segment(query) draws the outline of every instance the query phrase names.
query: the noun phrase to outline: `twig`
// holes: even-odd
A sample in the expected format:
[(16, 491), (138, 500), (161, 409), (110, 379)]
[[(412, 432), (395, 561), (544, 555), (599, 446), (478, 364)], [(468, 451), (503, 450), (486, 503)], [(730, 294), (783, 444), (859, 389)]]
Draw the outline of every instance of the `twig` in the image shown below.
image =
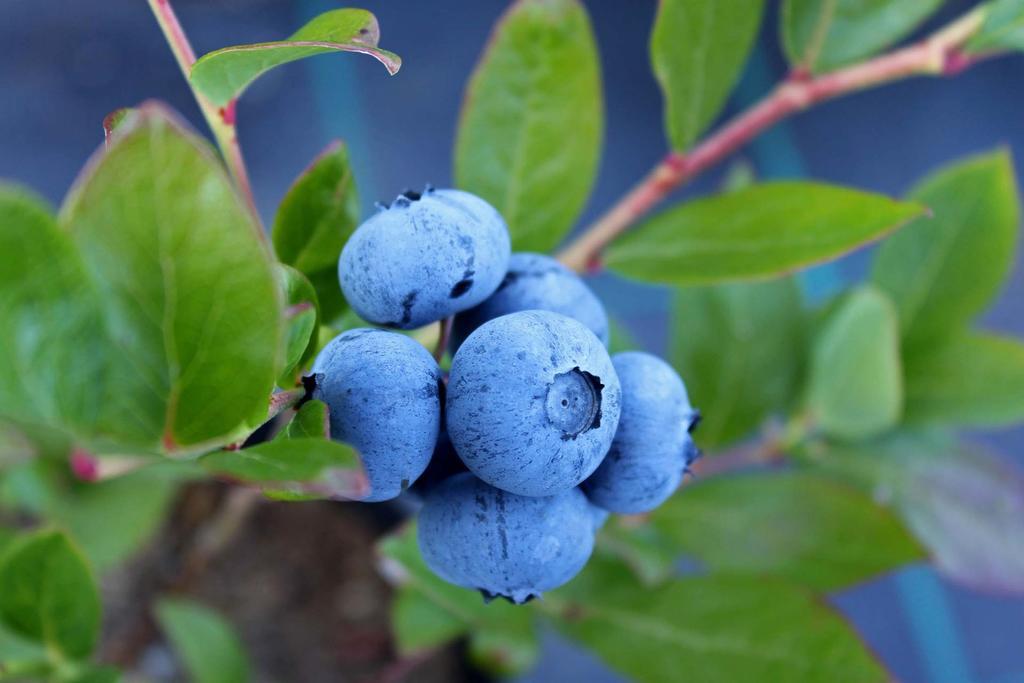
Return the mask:
[(711, 477), (755, 466), (779, 462), (786, 458), (781, 439), (769, 435), (764, 438), (742, 444), (712, 457), (705, 457), (693, 464), (692, 469), (699, 479)]
[(442, 320), (438, 340), (433, 354), (436, 361), (440, 363), (449, 344), (454, 320), (454, 315)]
[(216, 107), (191, 86), (190, 73), (196, 57), (189, 41), (171, 5), (171, 0), (147, 0), (151, 9), (180, 68), (193, 93), (201, 111), (214, 137), (229, 170), (240, 192), (258, 224), (260, 221), (246, 167), (237, 135), (236, 125), (236, 100), (232, 99), (225, 107)]
[(975, 9), (922, 41), (852, 66), (816, 77), (800, 72), (795, 73), (754, 106), (730, 121), (688, 153), (672, 151), (638, 184), (560, 253), (559, 260), (578, 272), (600, 269), (600, 254), (610, 243), (673, 191), (712, 167), (785, 118), (819, 103), (850, 93), (917, 75), (951, 76), (959, 73), (981, 61), (981, 57), (965, 55), (960, 48), (980, 27), (984, 19), (982, 7)]

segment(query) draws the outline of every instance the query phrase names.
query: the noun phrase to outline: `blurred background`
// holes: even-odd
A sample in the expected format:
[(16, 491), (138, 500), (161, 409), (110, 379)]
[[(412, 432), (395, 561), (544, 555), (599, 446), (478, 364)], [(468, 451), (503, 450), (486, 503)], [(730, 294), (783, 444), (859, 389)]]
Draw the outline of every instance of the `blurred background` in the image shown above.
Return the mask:
[[(268, 220), (293, 178), (334, 137), (349, 144), (364, 210), (408, 187), (451, 184), (452, 142), (464, 83), (505, 3), (492, 0), (362, 0), (380, 20), (383, 46), (403, 56), (403, 70), (393, 79), (373, 60), (344, 55), (323, 56), (269, 72), (246, 93), (240, 108), (240, 130), (259, 208)], [(296, 680), (363, 680), (376, 677), (445, 680), (467, 675), (455, 653), (440, 653), (434, 662), (394, 663), (387, 628), (387, 588), (374, 573), (370, 543), (396, 521), (392, 509), (340, 506), (332, 528), (311, 528), (312, 514), (297, 507), (276, 517), (262, 512), (210, 568), (211, 577), (195, 589), (211, 604), (228, 612), (262, 669)], [(0, 19), (0, 177), (21, 181), (58, 204), (85, 160), (102, 141), (101, 121), (108, 112), (152, 97), (166, 100), (200, 128), (202, 118), (143, 0), (1, 0)], [(999, 146), (1011, 147), (1019, 171), (1024, 154), (1024, 55), (989, 62), (952, 80), (916, 79), (826, 104), (771, 131), (742, 154), (761, 178), (805, 176), (900, 195), (923, 174), (946, 161)], [(971, 592), (943, 581), (929, 568), (915, 566), (832, 597), (902, 681), (1024, 683), (1024, 600)], [(647, 39), (657, 3), (653, 0), (586, 0), (601, 49), (607, 114), (604, 153), (599, 180), (583, 220), (594, 218), (664, 154), (660, 96), (647, 62)], [(199, 54), (230, 44), (283, 38), (311, 17), (340, 5), (324, 0), (176, 0), (176, 9)], [(604, 276), (593, 283), (613, 314), (651, 351), (664, 351), (666, 295)], [(523, 681), (621, 681), (591, 656), (552, 634), (546, 634), (540, 666)], [(785, 73), (771, 10), (759, 44), (729, 111), (755, 100)], [(983, 324), (992, 329), (1024, 337), (1024, 271), (1019, 261), (1011, 283)], [(859, 254), (803, 276), (809, 297), (821, 296), (862, 271), (866, 257)], [(1024, 428), (979, 437), (1024, 465)], [(118, 634), (117, 580), (107, 579), (109, 633)], [(306, 588), (280, 587), (265, 564), (271, 556), (292, 579)], [(944, 22), (973, 3), (950, 1), (931, 25)], [(685, 192), (705, 193), (720, 181), (721, 168)], [(287, 642), (310, 652), (300, 666), (288, 660)], [(317, 562), (301, 562), (304, 553), (323, 560), (316, 577), (295, 576)], [(289, 607), (278, 623), (273, 609)], [(328, 601), (320, 593), (326, 584), (332, 592)]]

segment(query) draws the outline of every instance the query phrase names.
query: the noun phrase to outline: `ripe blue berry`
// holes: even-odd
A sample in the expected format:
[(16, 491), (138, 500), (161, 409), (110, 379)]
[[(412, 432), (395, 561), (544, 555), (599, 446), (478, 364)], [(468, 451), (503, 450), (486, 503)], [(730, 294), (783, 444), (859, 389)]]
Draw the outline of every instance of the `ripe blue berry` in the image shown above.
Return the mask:
[(482, 325), (468, 337), (453, 358), (447, 396), (447, 430), (457, 453), (473, 473), (489, 484), (519, 495), (546, 496), (573, 488), (593, 472), (607, 453), (619, 419), (620, 387), (608, 353), (598, 338), (578, 321), (547, 311), (524, 311), (496, 318)]
[(485, 598), (503, 597), (518, 605), (567, 582), (581, 570), (591, 554), (594, 540), (593, 516), (585, 496), (576, 487), (549, 497), (520, 496), (489, 486), (467, 472), (449, 477), (428, 494), (419, 515), (418, 540), (424, 561), (438, 576), (453, 584), (481, 591)]
[(344, 296), (362, 318), (373, 323), (403, 329), (417, 328), (475, 306), (493, 293), (506, 273), (510, 251), (510, 242), (506, 225), (496, 210), (480, 198), (462, 191), (428, 189), (421, 193), (407, 192), (359, 226), (345, 245), (339, 260), (339, 277)]
[(532, 253), (513, 253), (509, 261), (508, 271), (496, 292), (479, 305), (458, 315), (455, 321), (452, 350), (457, 349), (470, 333), (485, 322), (500, 316), (524, 310), (544, 310), (562, 314), (575, 319), (587, 327), (607, 346), (609, 335), (609, 328), (607, 315), (601, 302), (577, 275), (555, 259), (545, 255)]
[(662, 503), (677, 489), (688, 466), (695, 459), (697, 452), (689, 433), (696, 414), (689, 402), (684, 383), (671, 366), (651, 354), (640, 352), (623, 352), (615, 355), (612, 360), (622, 388), (621, 414), (617, 431), (607, 456), (595, 472), (582, 486), (591, 502), (612, 512), (634, 514), (650, 511)]
[(365, 501), (383, 501), (396, 497), (420, 476), (429, 462), (437, 440), (441, 422), (441, 372), (431, 354), (413, 339), (396, 333), (373, 329), (354, 329), (337, 336), (321, 351), (313, 366), (316, 385), (313, 395), (328, 405), (331, 437), (354, 447), (359, 453), (367, 473), (371, 489)]

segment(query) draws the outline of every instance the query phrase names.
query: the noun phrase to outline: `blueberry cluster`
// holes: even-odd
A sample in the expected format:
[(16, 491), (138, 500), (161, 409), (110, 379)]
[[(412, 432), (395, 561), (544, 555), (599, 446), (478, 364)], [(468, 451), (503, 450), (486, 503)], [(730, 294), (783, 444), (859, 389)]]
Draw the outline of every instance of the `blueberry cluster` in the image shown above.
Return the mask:
[(603, 306), (578, 276), (549, 256), (511, 252), (507, 226), (498, 212), (485, 201), (464, 191), (427, 189), (422, 193), (406, 192), (361, 225), (346, 244), (339, 262), (340, 285), (353, 309), (365, 320), (385, 327), (410, 329), (455, 316), (451, 347), (453, 358), (447, 379), (431, 354), (411, 337), (381, 329), (354, 329), (337, 336), (322, 350), (314, 365), (315, 397), (329, 405), (331, 436), (358, 449), (371, 487), (365, 501), (389, 501), (411, 487), (424, 497), (417, 530), (420, 548), (427, 565), (446, 581), (520, 604), (569, 580), (583, 568), (593, 548), (595, 532), (610, 512), (632, 514), (650, 511), (674, 492), (697, 453), (690, 435), (697, 418), (680, 377), (663, 360), (639, 351), (608, 355), (609, 325)]

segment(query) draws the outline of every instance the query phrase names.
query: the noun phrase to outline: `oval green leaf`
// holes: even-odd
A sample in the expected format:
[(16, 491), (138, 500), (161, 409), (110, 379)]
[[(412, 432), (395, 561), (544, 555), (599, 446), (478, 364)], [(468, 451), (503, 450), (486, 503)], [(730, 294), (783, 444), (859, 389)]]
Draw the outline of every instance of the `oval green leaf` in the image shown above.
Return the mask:
[(677, 681), (684, 666), (686, 679), (706, 683), (732, 683), (739, 681), (801, 682), (808, 681), (855, 681), (862, 683), (889, 681), (890, 677), (858, 638), (856, 631), (814, 593), (769, 577), (710, 576), (681, 579), (654, 589), (632, 582), (625, 567), (595, 555), (581, 574), (563, 589), (548, 595), (538, 607), (555, 616), (555, 626), (587, 647), (617, 671), (636, 681)]
[(854, 488), (839, 485), (822, 476), (801, 472), (725, 477), (701, 481), (687, 487), (651, 515), (654, 526), (679, 549), (694, 556), (712, 572), (777, 576), (822, 592), (846, 588), (925, 557), (921, 549), (896, 516)]
[(1009, 154), (1002, 151), (957, 162), (927, 177), (908, 196), (930, 208), (931, 216), (920, 218), (883, 243), (875, 258), (871, 280), (887, 292), (898, 308), (903, 337), (910, 346), (928, 345), (937, 339), (959, 331), (989, 305), (1002, 286), (1012, 266), (1020, 214), (1015, 178)]
[(757, 36), (764, 5), (763, 0), (662, 0), (659, 4), (650, 44), (652, 66), (665, 98), (665, 123), (673, 149), (681, 151), (689, 147), (719, 113), (740, 74)]
[(864, 488), (875, 499), (891, 504), (905, 520), (909, 528), (928, 549), (938, 570), (953, 580), (978, 590), (1024, 595), (1024, 472), (1007, 460), (993, 455), (976, 445), (956, 444), (941, 436), (922, 433), (897, 434), (873, 443), (832, 447), (814, 459), (818, 466)]
[(183, 464), (163, 461), (105, 481), (85, 482), (74, 479), (66, 458), (40, 458), (4, 473), (11, 492), (10, 506), (26, 513), (41, 516), (67, 531), (95, 570), (101, 573), (124, 561), (141, 547), (158, 529), (169, 509), (179, 485), (192, 471)]
[(993, 0), (985, 5), (985, 19), (980, 30), (967, 44), (967, 50), (972, 53), (984, 53), (999, 50), (1011, 50), (1024, 51), (1024, 0)]
[(782, 39), (788, 58), (793, 66), (808, 69), (815, 73), (829, 71), (872, 55), (904, 37), (940, 7), (944, 0), (784, 0), (781, 12)]
[(99, 634), (100, 604), (97, 588), (91, 572), (84, 559), (64, 534), (54, 531), (41, 531), (9, 543), (0, 559), (0, 620), (13, 632), (44, 644), (48, 648), (70, 659), (86, 659), (92, 652)]
[(320, 306), (321, 317), (327, 321), (337, 321), (349, 308), (338, 283), (337, 264), (343, 246), (357, 226), (360, 213), (360, 206), (346, 148), (340, 141), (336, 141), (326, 148), (297, 179), (287, 193), (277, 211), (272, 232), (274, 248), (280, 260), (305, 274), (314, 286)]
[(539, 648), (532, 611), (501, 601), (486, 603), (478, 593), (448, 583), (436, 576), (424, 563), (417, 544), (415, 524), (407, 524), (396, 533), (384, 538), (378, 545), (381, 573), (396, 589), (396, 598), (392, 603), (391, 614), (394, 633), (399, 652), (404, 656), (420, 655), (461, 637), (469, 636), (469, 654), (478, 666), (495, 675), (509, 676), (524, 673), (536, 660)]
[(941, 423), (972, 426), (989, 426), (1010, 425), (1024, 420), (1024, 344), (1020, 340), (981, 333), (966, 333), (952, 338), (944, 343), (908, 353), (904, 358), (906, 379), (906, 421), (918, 423)]
[(832, 313), (814, 341), (810, 363), (808, 397), (808, 407), (814, 420), (826, 433), (844, 439), (858, 439), (876, 435), (894, 426), (902, 414), (903, 391), (897, 318), (895, 308), (883, 293), (868, 285), (852, 292)]
[(130, 108), (119, 108), (108, 114), (102, 121), (102, 126), (104, 133), (104, 140), (105, 144), (109, 145), (118, 131), (126, 120), (130, 120), (130, 117), (137, 115), (137, 110)]
[(702, 411), (703, 418), (694, 436), (698, 444), (709, 449), (720, 447), (747, 435), (775, 411), (784, 411), (795, 399), (800, 383), (806, 346), (801, 295), (795, 279), (789, 277), (769, 282), (729, 284), (696, 288), (682, 288), (675, 291), (672, 312), (671, 361), (686, 383), (691, 403)]
[(296, 180), (283, 199), (278, 209), (272, 231), (274, 248), (279, 259), (307, 275), (329, 269), (336, 274), (337, 264), (342, 248), (358, 223), (360, 206), (346, 148), (340, 141), (335, 141), (324, 150)]
[(96, 407), (95, 390), (101, 386), (104, 339), (99, 302), (85, 272), (81, 258), (68, 235), (60, 231), (49, 209), (40, 199), (20, 188), (0, 184), (0, 254), (17, 254), (16, 258), (0, 258), (0, 349), (0, 414), (18, 422), (77, 431), (89, 430)]
[(172, 646), (185, 665), (191, 679), (197, 683), (245, 683), (251, 680), (248, 659), (242, 644), (231, 625), (216, 612), (190, 600), (164, 598), (157, 603), (155, 613), (160, 626), (169, 639)]
[(708, 284), (717, 282), (769, 278), (839, 257), (884, 235), (923, 211), (919, 205), (850, 189), (805, 182), (774, 182), (691, 202), (663, 212), (632, 230), (610, 246), (606, 255), (606, 265), (625, 276), (648, 282), (678, 285)]
[(326, 12), (313, 19), (286, 40), (226, 47), (204, 55), (193, 66), (189, 77), (192, 86), (214, 105), (224, 107), (239, 96), (255, 79), (272, 68), (311, 56), (333, 52), (349, 52), (366, 54), (378, 60), (393, 75), (400, 69), (401, 59), (398, 55), (378, 47), (380, 31), (376, 17), (370, 12), (360, 9), (338, 9)]
[(110, 148), (96, 157), (76, 183), (63, 208), (60, 221), (80, 255), (102, 316), (104, 331), (78, 341), (91, 348), (99, 368), (75, 388), (75, 394), (89, 398), (82, 421), (90, 426), (90, 438), (103, 442), (97, 452), (126, 452), (118, 449), (136, 448), (144, 451), (191, 452), (229, 441), (251, 415), (264, 410), (273, 385), (281, 331), (280, 299), (268, 251), (251, 216), (208, 146), (180, 127), (160, 105), (147, 104), (123, 129)]
[(328, 407), (324, 402), (314, 399), (306, 402), (300, 407), (289, 423), (276, 438), (281, 439), (291, 439), (307, 437), (311, 438), (330, 439)]
[(494, 28), (488, 47), (467, 85), (456, 143), (454, 176), (459, 187), (477, 194), (492, 203), (508, 222), (514, 250), (547, 251), (557, 245), (575, 222), (593, 186), (600, 156), (603, 122), (599, 59), (587, 13), (578, 0), (517, 0)]
[(201, 463), (212, 474), (258, 485), (274, 497), (306, 500), (320, 498), (344, 500), (357, 500), (367, 495), (369, 484), (356, 452), (345, 444), (314, 437), (282, 438), (245, 449), (214, 452), (202, 458)]
[(297, 384), (299, 376), (316, 352), (317, 338), (316, 333), (320, 325), (319, 302), (313, 286), (301, 272), (285, 264), (277, 264), (277, 273), (285, 304), (284, 318), (285, 326), (284, 353), (284, 364), (277, 381), (279, 386), (289, 388)]

